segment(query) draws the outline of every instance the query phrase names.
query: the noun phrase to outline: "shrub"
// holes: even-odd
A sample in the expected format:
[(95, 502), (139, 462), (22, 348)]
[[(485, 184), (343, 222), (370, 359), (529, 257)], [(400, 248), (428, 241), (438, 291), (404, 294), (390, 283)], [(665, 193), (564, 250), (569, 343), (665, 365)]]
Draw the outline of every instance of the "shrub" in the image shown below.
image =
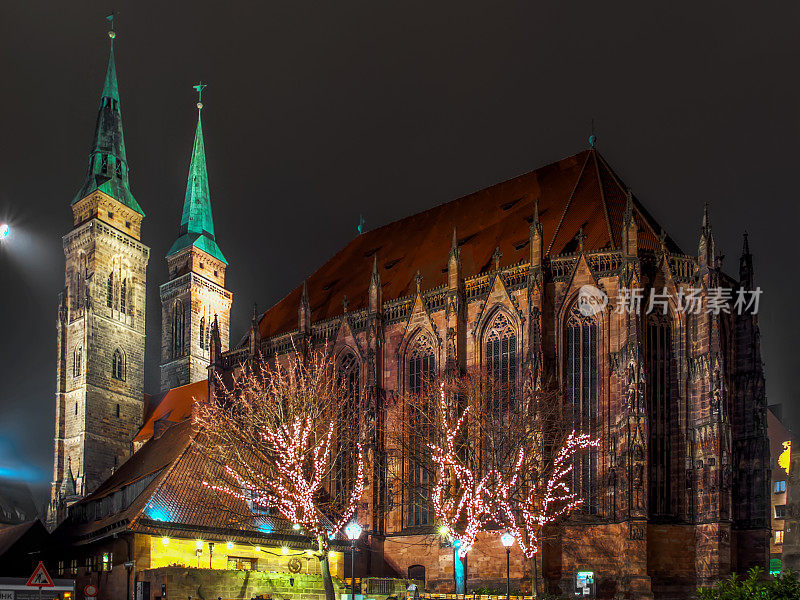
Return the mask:
[(742, 579), (735, 574), (709, 588), (699, 588), (698, 593), (699, 600), (797, 600), (800, 596), (800, 581), (795, 573), (787, 571), (771, 580), (763, 580), (763, 568), (753, 568), (748, 571), (747, 577)]

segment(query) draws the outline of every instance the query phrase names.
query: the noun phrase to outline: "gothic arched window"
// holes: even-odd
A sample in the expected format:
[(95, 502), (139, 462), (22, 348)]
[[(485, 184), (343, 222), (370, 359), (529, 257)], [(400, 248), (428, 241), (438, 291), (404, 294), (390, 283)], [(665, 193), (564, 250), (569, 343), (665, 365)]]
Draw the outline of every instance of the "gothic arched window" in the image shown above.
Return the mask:
[(123, 381), (125, 380), (125, 363), (124, 356), (118, 347), (114, 352), (112, 358), (112, 378)]
[(200, 318), (199, 331), (199, 343), (201, 350), (206, 350), (205, 337), (205, 318), (204, 316)]
[[(564, 353), (563, 367), (564, 417), (572, 420), (576, 431), (596, 437), (596, 428), (598, 393), (598, 336), (599, 330), (596, 320), (591, 316), (584, 316), (575, 304), (568, 315), (565, 326), (563, 343)], [(597, 451), (593, 448), (575, 459), (573, 489), (584, 501), (583, 509), (591, 514), (597, 513)]]
[(127, 292), (128, 294), (127, 278), (122, 279), (120, 293), (120, 312), (124, 314), (126, 313), (127, 305)]
[(497, 414), (505, 412), (513, 402), (516, 379), (516, 338), (513, 327), (505, 313), (499, 311), (486, 333), (485, 340), (485, 356), (487, 375), (487, 409), (490, 413)]
[(185, 313), (182, 301), (176, 300), (173, 305), (172, 316), (171, 338), (172, 344), (172, 359), (184, 356), (185, 322)]
[(676, 495), (672, 487), (673, 477), (673, 467), (677, 466), (673, 460), (673, 440), (677, 434), (677, 408), (675, 404), (672, 381), (673, 370), (672, 365), (673, 356), (671, 319), (666, 315), (650, 314), (647, 321), (645, 338), (647, 373), (645, 381), (650, 433), (648, 446), (649, 456), (649, 510), (652, 515), (674, 515)]
[(354, 487), (357, 475), (357, 444), (360, 415), (360, 367), (356, 357), (351, 351), (345, 351), (339, 359), (338, 374), (345, 389), (346, 397), (339, 407), (337, 418), (337, 431), (343, 434), (337, 441), (337, 451), (335, 465), (335, 487), (337, 495), (342, 501), (346, 501)]
[(425, 526), (433, 524), (434, 518), (431, 496), (433, 477), (433, 465), (428, 444), (432, 437), (431, 410), (428, 406), (430, 399), (426, 395), (426, 389), (435, 375), (435, 356), (433, 344), (427, 334), (422, 333), (418, 335), (412, 343), (408, 352), (408, 390), (412, 399), (407, 416), (409, 441), (408, 472), (408, 503), (407, 526)]
[(114, 273), (113, 271), (109, 273), (107, 282), (106, 299), (107, 303), (107, 307), (113, 308), (114, 294)]
[(74, 351), (73, 372), (73, 376), (77, 377), (82, 374), (82, 346), (77, 346)]

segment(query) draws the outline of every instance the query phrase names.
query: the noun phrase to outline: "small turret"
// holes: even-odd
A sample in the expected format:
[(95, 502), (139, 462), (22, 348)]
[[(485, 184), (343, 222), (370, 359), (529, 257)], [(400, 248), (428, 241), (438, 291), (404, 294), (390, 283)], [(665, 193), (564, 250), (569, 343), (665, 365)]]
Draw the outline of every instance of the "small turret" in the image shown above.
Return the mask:
[(709, 216), (709, 206), (707, 202), (704, 207), (704, 211), (701, 230), (701, 234), (698, 247), (698, 254), (700, 265), (705, 267), (712, 268), (715, 266), (715, 243)]
[(538, 202), (537, 198), (534, 207), (534, 212), (530, 227), (529, 238), (529, 253), (530, 269), (541, 268), (543, 257), (543, 228), (539, 217)]
[(251, 320), (251, 328), (249, 338), (249, 343), (250, 355), (253, 356), (257, 353), (260, 345), (261, 336), (258, 312), (256, 303), (253, 304), (253, 312)]
[(749, 246), (748, 233), (745, 231), (743, 235), (743, 245), (742, 254), (740, 258), (739, 281), (742, 288), (750, 290), (754, 289), (754, 282), (753, 259)]
[(626, 192), (626, 205), (623, 218), (622, 233), (622, 250), (625, 255), (629, 257), (635, 257), (638, 253), (638, 234), (636, 222), (634, 215), (634, 209), (632, 192), (629, 188)]
[(381, 280), (378, 267), (377, 254), (374, 255), (373, 266), (370, 281), (368, 294), (369, 298), (369, 309), (370, 313), (375, 313), (380, 310), (382, 303), (382, 299)]
[(304, 280), (298, 311), (298, 329), (301, 334), (306, 334), (311, 332), (311, 315), (310, 302), (307, 287), (307, 282)]
[(461, 255), (458, 243), (456, 226), (453, 226), (452, 239), (448, 263), (448, 287), (452, 290), (458, 289), (461, 279)]

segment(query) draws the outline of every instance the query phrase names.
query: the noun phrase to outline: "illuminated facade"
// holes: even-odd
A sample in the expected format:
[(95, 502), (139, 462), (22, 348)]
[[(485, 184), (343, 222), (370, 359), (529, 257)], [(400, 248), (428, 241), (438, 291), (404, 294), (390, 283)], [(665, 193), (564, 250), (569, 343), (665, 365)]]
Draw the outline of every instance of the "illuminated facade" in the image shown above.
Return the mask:
[(141, 227), (144, 213), (130, 191), (128, 163), (125, 150), (119, 94), (112, 46), (84, 183), (72, 203), (73, 227), (62, 240), (66, 261), (65, 286), (60, 296), (57, 324), (57, 373), (55, 455), (48, 524), (51, 528), (64, 518), (68, 506), (97, 487), (131, 455), (131, 440), (142, 425), (143, 408), (146, 279), (149, 250), (141, 241)]
[[(746, 238), (736, 278), (722, 272), (707, 208), (702, 221), (696, 254), (684, 254), (632, 195), (594, 147), (535, 171), (358, 236), (294, 290), (255, 321), (248, 342), (214, 360), (214, 372), (225, 373), (258, 356), (277, 357), (304, 341), (329, 344), (334, 356), (358, 361), (358, 393), (367, 403), (361, 425), (370, 437), (368, 488), (357, 519), (367, 526), (372, 552), (384, 557), (398, 575), (424, 578), (428, 589), (453, 590), (452, 548), (439, 542), (430, 497), (430, 461), (423, 438), (405, 448), (393, 447), (385, 433), (416, 417), (401, 399), (433, 372), (482, 366), (511, 386), (529, 369), (541, 386), (561, 389), (564, 415), (601, 442), (579, 459), (573, 484), (586, 503), (553, 533), (538, 559), (539, 584), (559, 593), (573, 593), (577, 572), (593, 571), (598, 592), (605, 596), (680, 598), (733, 572), (767, 564), (769, 547), (769, 453), (757, 317), (730, 310), (686, 312), (682, 303), (694, 289), (706, 308), (715, 289), (754, 290), (752, 258)], [(499, 535), (481, 535), (465, 560), (468, 587), (502, 587), (505, 575)], [(583, 285), (602, 290), (609, 302), (592, 315), (579, 311), (578, 296)], [(529, 589), (531, 565), (515, 547), (511, 555), (513, 585)], [(644, 289), (639, 312), (626, 310), (621, 299), (632, 289)], [(645, 312), (657, 292), (665, 310)], [(491, 401), (499, 411), (511, 399), (499, 396)], [(401, 484), (386, 474), (401, 472)]]

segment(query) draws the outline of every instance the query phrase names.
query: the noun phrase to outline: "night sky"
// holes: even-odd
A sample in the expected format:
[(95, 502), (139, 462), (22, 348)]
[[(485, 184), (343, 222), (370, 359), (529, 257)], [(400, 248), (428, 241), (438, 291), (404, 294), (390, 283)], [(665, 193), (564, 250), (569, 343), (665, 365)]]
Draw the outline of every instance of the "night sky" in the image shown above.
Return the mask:
[(40, 486), (51, 478), (54, 428), (57, 294), (65, 283), (61, 238), (71, 227), (70, 201), (82, 183), (108, 57), (106, 14), (117, 8), (116, 57), (132, 191), (144, 210), (143, 240), (152, 250), (148, 272), (146, 392), (157, 393), (160, 332), (158, 285), (166, 279), (165, 253), (177, 234), (196, 119), (194, 82), (205, 81), (203, 121), (217, 241), (230, 263), (226, 285), (234, 294), (231, 339), (245, 334), (254, 301), (262, 310), (281, 298), (355, 235), (360, 213), (369, 229), (510, 178), (585, 149), (593, 117), (599, 150), (686, 253), (696, 253), (703, 202), (709, 202), (717, 247), (729, 272), (737, 274), (742, 232), (748, 229), (758, 284), (764, 289), (760, 319), (769, 403), (781, 403), (796, 431), (800, 422), (799, 393), (791, 378), (800, 371), (800, 352), (792, 339), (800, 329), (800, 283), (794, 262), (797, 238), (800, 81), (799, 6), (796, 2), (685, 2), (403, 1), (115, 2), (31, 1), (0, 4), (0, 220), (9, 220), (16, 233), (0, 250), (0, 374), (0, 475), (14, 472)]

